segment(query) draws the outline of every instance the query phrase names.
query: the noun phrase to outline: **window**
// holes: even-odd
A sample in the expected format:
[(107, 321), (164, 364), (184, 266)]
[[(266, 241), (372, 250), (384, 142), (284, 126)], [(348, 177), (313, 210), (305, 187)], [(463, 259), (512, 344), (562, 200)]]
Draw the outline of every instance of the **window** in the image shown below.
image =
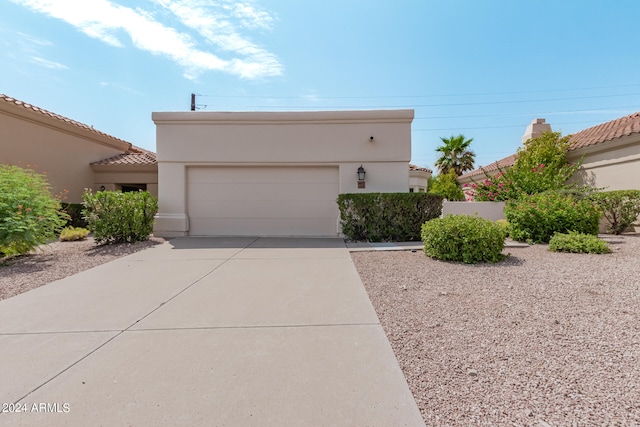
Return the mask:
[(118, 186), (122, 192), (129, 192), (146, 191), (147, 189), (147, 185), (145, 184), (121, 184)]

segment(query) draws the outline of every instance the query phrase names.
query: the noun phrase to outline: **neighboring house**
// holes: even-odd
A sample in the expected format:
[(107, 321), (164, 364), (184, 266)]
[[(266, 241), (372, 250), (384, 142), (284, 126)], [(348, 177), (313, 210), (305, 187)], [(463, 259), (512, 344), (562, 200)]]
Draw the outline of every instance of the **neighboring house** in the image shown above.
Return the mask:
[(416, 166), (417, 165), (409, 164), (409, 192), (427, 192), (428, 182), (429, 179), (432, 175), (432, 171), (429, 169)]
[[(257, 112), (155, 112), (152, 116), (157, 128), (157, 152), (159, 179), (159, 209), (153, 233), (164, 237), (195, 235), (339, 236), (338, 210), (336, 200), (340, 193), (375, 192), (407, 192), (411, 151), (411, 125), (414, 115), (413, 109), (384, 111)], [(357, 176), (360, 166), (366, 174), (363, 181)]]
[(0, 163), (32, 168), (46, 174), (54, 195), (64, 195), (63, 201), (71, 203), (80, 203), (82, 194), (85, 188), (90, 188), (96, 191), (101, 189), (122, 190), (146, 189), (153, 194), (157, 194), (157, 167), (154, 153), (135, 146), (130, 143), (96, 130), (92, 127), (4, 95), (0, 93)]
[[(577, 161), (582, 159), (582, 165), (575, 177), (580, 183), (609, 190), (632, 189), (640, 189), (640, 112), (631, 114), (578, 132), (570, 136), (571, 146), (567, 156), (570, 161)], [(482, 181), (485, 177), (485, 172), (491, 176), (496, 174), (500, 168), (505, 168), (514, 164), (516, 157), (515, 153), (484, 168), (479, 168), (461, 176), (458, 180), (461, 184), (469, 183), (473, 181)], [(544, 123), (544, 119), (536, 119), (529, 126), (523, 137), (523, 142), (551, 129), (549, 125)]]

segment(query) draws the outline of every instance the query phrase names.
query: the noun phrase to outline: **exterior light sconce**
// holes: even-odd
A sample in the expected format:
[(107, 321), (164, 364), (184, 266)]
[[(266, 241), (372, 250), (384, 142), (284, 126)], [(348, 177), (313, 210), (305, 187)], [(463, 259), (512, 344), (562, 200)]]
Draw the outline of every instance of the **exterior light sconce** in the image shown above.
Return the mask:
[(366, 172), (362, 165), (358, 168), (357, 172), (358, 180), (358, 188), (365, 188), (365, 178)]
[(105, 189), (106, 189), (104, 185), (103, 185), (101, 186), (100, 187), (100, 191), (105, 191)]

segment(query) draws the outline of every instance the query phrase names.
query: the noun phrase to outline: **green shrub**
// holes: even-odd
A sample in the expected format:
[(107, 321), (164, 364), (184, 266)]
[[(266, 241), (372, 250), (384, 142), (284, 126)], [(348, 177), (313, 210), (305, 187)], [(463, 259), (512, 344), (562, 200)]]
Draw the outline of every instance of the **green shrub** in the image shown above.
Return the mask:
[(61, 203), (62, 207), (62, 211), (66, 213), (69, 217), (66, 226), (75, 227), (86, 228), (87, 224), (85, 220), (82, 215), (83, 205), (79, 204), (65, 203)]
[(83, 214), (91, 231), (93, 231), (96, 243), (113, 243), (134, 242), (147, 240), (153, 229), (154, 216), (157, 211), (157, 200), (147, 192), (126, 192), (102, 191), (94, 194), (90, 191), (86, 191), (83, 195), (84, 206)]
[(357, 194), (340, 194), (337, 201), (340, 213), (342, 232), (348, 239), (356, 241), (420, 241), (420, 228), (424, 222), (440, 216), (442, 209), (442, 197), (427, 193), (359, 193)]
[(637, 220), (640, 213), (640, 190), (618, 190), (616, 191), (609, 191), (596, 193), (590, 196), (598, 205), (603, 212), (604, 219), (608, 222), (607, 231), (614, 234), (619, 235), (631, 226)]
[(500, 220), (496, 220), (495, 223), (502, 228), (505, 233), (505, 234), (508, 238), (509, 234), (509, 222), (505, 219), (498, 219)]
[(579, 200), (570, 195), (565, 195), (558, 192), (548, 192), (532, 195), (524, 195), (517, 199), (508, 201), (505, 210), (505, 216), (509, 223), (509, 229), (510, 237), (519, 241), (526, 241), (530, 243), (547, 243), (555, 232), (565, 233), (570, 231), (574, 231), (587, 234), (597, 234), (601, 212), (596, 204), (590, 200), (586, 199)]
[(467, 185), (470, 189), (469, 193), (475, 201), (499, 201), (514, 200), (525, 194), (535, 194), (547, 191), (554, 191), (564, 189), (570, 189), (575, 186), (568, 181), (579, 168), (581, 161), (571, 164), (567, 160), (567, 152), (571, 144), (569, 135), (562, 137), (560, 133), (548, 131), (536, 138), (529, 139), (518, 151), (513, 166), (505, 168), (498, 167), (499, 172), (491, 177), (485, 172), (486, 178), (482, 181)]
[(422, 227), (422, 240), (424, 244), (424, 251), (427, 256), (444, 261), (461, 261), (465, 263), (492, 262), (498, 262), (504, 258), (503, 252), (506, 234), (502, 227), (491, 221), (476, 216), (464, 215), (447, 215), (443, 218), (434, 219), (425, 223)]
[(51, 194), (50, 187), (45, 176), (32, 170), (8, 165), (0, 165), (0, 255), (5, 256), (28, 253), (36, 247), (49, 241), (55, 239), (57, 233), (66, 223), (67, 215), (60, 211), (60, 201)]
[(461, 201), (465, 200), (464, 194), (457, 180), (457, 176), (455, 171), (452, 168), (447, 174), (440, 174), (434, 179), (429, 187), (429, 192), (433, 194), (439, 195), (450, 201)]
[(73, 241), (82, 240), (86, 238), (89, 233), (88, 229), (78, 227), (68, 226), (63, 229), (60, 234), (59, 239), (61, 241)]
[(569, 232), (568, 234), (560, 233), (555, 233), (549, 242), (549, 250), (553, 252), (587, 253), (594, 254), (603, 254), (612, 252), (606, 242), (593, 235), (574, 232)]

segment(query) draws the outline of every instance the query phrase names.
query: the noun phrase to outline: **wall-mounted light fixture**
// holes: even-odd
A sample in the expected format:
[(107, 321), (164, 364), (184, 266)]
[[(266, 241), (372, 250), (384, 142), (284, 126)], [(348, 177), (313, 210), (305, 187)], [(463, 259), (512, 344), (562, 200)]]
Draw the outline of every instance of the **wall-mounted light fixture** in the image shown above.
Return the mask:
[(373, 142), (374, 138), (373, 136), (370, 136), (369, 139), (370, 142)]
[(106, 189), (104, 185), (103, 185), (101, 186), (100, 187), (100, 191), (105, 191), (105, 189)]
[(366, 172), (362, 165), (361, 164), (357, 171), (358, 181), (358, 188), (365, 188), (365, 178)]

